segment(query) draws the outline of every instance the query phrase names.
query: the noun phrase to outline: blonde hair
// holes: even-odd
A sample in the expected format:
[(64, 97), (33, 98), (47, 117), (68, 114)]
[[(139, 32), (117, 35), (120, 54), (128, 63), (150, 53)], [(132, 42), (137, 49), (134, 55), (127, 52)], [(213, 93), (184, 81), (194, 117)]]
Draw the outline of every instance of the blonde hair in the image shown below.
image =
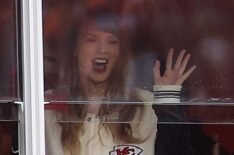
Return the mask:
[[(137, 96), (133, 95), (135, 94), (132, 84), (127, 84), (129, 76), (129, 60), (131, 60), (131, 53), (129, 49), (128, 43), (122, 34), (121, 36), (119, 16), (107, 9), (102, 10), (98, 9), (99, 10), (90, 11), (86, 18), (85, 24), (87, 20), (93, 20), (95, 21), (100, 17), (106, 16), (110, 22), (113, 22), (111, 26), (115, 25), (115, 27), (108, 28), (104, 27), (103, 31), (108, 31), (112, 33), (117, 35), (120, 39), (120, 55), (107, 82), (108, 86), (107, 90), (108, 94), (107, 100), (111, 102), (113, 100), (121, 102), (126, 101), (133, 101), (139, 100)], [(61, 139), (64, 150), (68, 152), (72, 155), (79, 155), (81, 144), (79, 137), (85, 132), (83, 128), (83, 123), (61, 123), (62, 131), (62, 135)], [(144, 141), (144, 139), (134, 138), (133, 133), (130, 123), (101, 123), (100, 126), (110, 130), (112, 134), (113, 138), (116, 143), (123, 141), (127, 143), (140, 143)], [(106, 115), (110, 115), (115, 112), (118, 112), (120, 117), (120, 122), (122, 118), (126, 121), (131, 122), (135, 116), (137, 111), (140, 110), (140, 112), (143, 116), (143, 106), (139, 105), (127, 105), (123, 103), (121, 104), (115, 104), (110, 106), (109, 104), (103, 104), (100, 109), (99, 115), (105, 116)], [(71, 99), (76, 100), (87, 100), (86, 95), (80, 83), (79, 75), (79, 71), (77, 68), (77, 59), (76, 57), (71, 65), (71, 86), (70, 91)], [(86, 105), (82, 104), (70, 105), (69, 111), (70, 117), (75, 117), (82, 120), (86, 116), (87, 112)], [(99, 136), (100, 140), (101, 142), (101, 136)], [(103, 29), (100, 27), (101, 31)], [(117, 27), (116, 24), (119, 24)]]

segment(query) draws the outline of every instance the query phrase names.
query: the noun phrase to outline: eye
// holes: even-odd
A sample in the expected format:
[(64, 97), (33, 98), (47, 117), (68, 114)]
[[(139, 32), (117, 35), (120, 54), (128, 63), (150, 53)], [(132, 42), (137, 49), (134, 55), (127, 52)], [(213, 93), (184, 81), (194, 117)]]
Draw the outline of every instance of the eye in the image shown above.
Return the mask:
[(109, 38), (109, 43), (112, 44), (119, 44), (119, 40), (116, 38), (111, 38), (110, 40)]
[(85, 37), (84, 40), (84, 41), (91, 42), (95, 42), (96, 40), (97, 39), (93, 36), (89, 36), (89, 35)]

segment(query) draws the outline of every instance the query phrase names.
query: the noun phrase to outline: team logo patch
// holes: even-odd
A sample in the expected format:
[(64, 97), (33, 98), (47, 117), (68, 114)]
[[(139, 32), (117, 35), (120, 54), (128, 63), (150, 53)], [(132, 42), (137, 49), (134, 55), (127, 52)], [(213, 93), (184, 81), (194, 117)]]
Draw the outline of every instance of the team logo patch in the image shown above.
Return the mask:
[(108, 155), (141, 155), (143, 151), (142, 149), (136, 146), (132, 145), (116, 145), (118, 146), (114, 146), (112, 151), (108, 153), (110, 154)]

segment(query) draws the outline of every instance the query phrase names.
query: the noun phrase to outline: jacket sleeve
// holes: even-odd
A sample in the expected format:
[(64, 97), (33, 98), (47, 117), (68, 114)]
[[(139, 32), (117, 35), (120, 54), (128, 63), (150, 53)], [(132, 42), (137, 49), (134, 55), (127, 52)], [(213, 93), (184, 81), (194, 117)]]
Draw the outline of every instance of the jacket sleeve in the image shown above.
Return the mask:
[(157, 120), (158, 122), (157, 116), (156, 116), (152, 107), (152, 105), (153, 93), (149, 91), (137, 88), (136, 89), (136, 93), (139, 99), (143, 101), (142, 108), (137, 110), (136, 114), (134, 118), (130, 124), (133, 131), (133, 135), (135, 138), (139, 138), (144, 139), (155, 134), (157, 131)]
[(154, 85), (153, 87), (154, 99), (154, 103), (158, 104), (163, 103), (179, 103), (180, 101), (180, 97), (181, 87), (182, 89), (181, 85)]
[[(184, 125), (181, 123), (185, 121), (185, 116), (183, 110), (184, 107), (180, 105), (173, 105), (175, 103), (180, 103), (180, 98), (181, 86), (173, 85), (155, 85), (153, 89), (154, 91), (154, 103), (155, 103), (153, 107), (158, 118), (158, 127), (157, 138), (155, 144), (155, 155), (194, 155), (194, 152), (191, 146), (190, 141), (190, 133), (188, 125)], [(169, 105), (170, 103), (174, 103), (171, 105)], [(169, 104), (165, 105), (167, 103)], [(180, 122), (179, 124), (177, 123)]]

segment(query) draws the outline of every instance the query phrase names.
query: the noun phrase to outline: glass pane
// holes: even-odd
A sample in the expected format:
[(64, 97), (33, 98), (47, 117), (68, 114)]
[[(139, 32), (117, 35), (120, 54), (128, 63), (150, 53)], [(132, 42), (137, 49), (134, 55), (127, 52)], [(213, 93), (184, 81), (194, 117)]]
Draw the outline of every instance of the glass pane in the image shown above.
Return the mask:
[(19, 153), (18, 146), (18, 127), (19, 123), (18, 112), (18, 108), (21, 108), (16, 104), (12, 102), (21, 100), (19, 86), (19, 76), (18, 72), (19, 72), (18, 68), (20, 67), (18, 62), (19, 42), (20, 35), (18, 29), (20, 25), (17, 20), (18, 16), (17, 11), (17, 0), (1, 0), (0, 3), (0, 73), (1, 71), (0, 78), (0, 154), (5, 155), (11, 155)]
[(0, 104), (0, 120), (3, 121), (18, 121), (18, 105), (11, 103), (7, 103), (9, 104)]
[(20, 108), (18, 105), (10, 103), (6, 104), (0, 104), (0, 150), (1, 154), (6, 155), (10, 155), (17, 154), (19, 153), (18, 146), (18, 127), (19, 123), (18, 114), (18, 108)]
[[(234, 109), (234, 105), (222, 104), (217, 104), (213, 105), (207, 104), (199, 105), (195, 104), (191, 105), (166, 104), (156, 105), (152, 105), (145, 103), (135, 103), (131, 102), (121, 104), (115, 103), (102, 102), (92, 101), (93, 102), (87, 102), (72, 103), (62, 102), (45, 105), (45, 109), (48, 111), (52, 111), (57, 114), (56, 122), (63, 122), (80, 123), (88, 120), (88, 115), (87, 117), (85, 111), (88, 111), (87, 107), (97, 107), (102, 106), (102, 111), (97, 114), (96, 117), (98, 119), (103, 123), (138, 123), (149, 120), (140, 119), (142, 118), (132, 120), (128, 118), (136, 113), (134, 109), (138, 110), (145, 109), (139, 113), (144, 117), (144, 112), (150, 109), (155, 113), (158, 118), (157, 123), (162, 124), (234, 124), (234, 115), (233, 113)], [(125, 113), (129, 113), (123, 117), (120, 113)], [(83, 108), (83, 111), (78, 111)]]
[(232, 125), (226, 124), (216, 124), (218, 125), (210, 124), (199, 125), (197, 124), (158, 124), (158, 130), (157, 134), (158, 134), (156, 142), (156, 155), (162, 155), (173, 154), (180, 155), (178, 154), (189, 155), (206, 155), (208, 154), (213, 155), (217, 154), (224, 155), (232, 155), (234, 151), (233, 148), (233, 131), (234, 127), (232, 123)]
[[(116, 144), (136, 146), (142, 149), (152, 149), (147, 153), (152, 154), (163, 155), (171, 153), (187, 155), (191, 154), (195, 155), (212, 154), (219, 152), (221, 154), (229, 154), (233, 153), (233, 147), (232, 147), (234, 135), (233, 136), (234, 123), (233, 106), (221, 105), (160, 105), (156, 105), (152, 111), (152, 105), (142, 103), (107, 104), (100, 104), (106, 109), (98, 114), (88, 113), (84, 113), (85, 108), (99, 106), (97, 102), (86, 102), (84, 103), (59, 103), (49, 104), (45, 106), (46, 132), (47, 153), (52, 155), (64, 151), (60, 147), (62, 142), (66, 142), (69, 138), (60, 139), (64, 136), (67, 137), (72, 136), (75, 140), (79, 139), (82, 146), (87, 143), (87, 147), (85, 147), (84, 154), (92, 154), (95, 152), (102, 150), (100, 154), (109, 153), (118, 145)], [(132, 135), (140, 134), (143, 129), (145, 134), (152, 136), (140, 144), (136, 139), (132, 142), (123, 141), (119, 143), (113, 140), (111, 137), (107, 138), (105, 137), (110, 129), (116, 127), (123, 128), (127, 125), (131, 126)], [(103, 145), (99, 145), (98, 140), (103, 141)], [(81, 132), (81, 134), (79, 138), (75, 135)], [(156, 143), (154, 146), (154, 140), (151, 138), (156, 139)], [(69, 145), (74, 145), (72, 141)], [(154, 118), (157, 114), (158, 119)], [(119, 135), (116, 133), (111, 133), (115, 135)], [(124, 133), (120, 128), (119, 131)], [(101, 136), (100, 140), (97, 136)], [(105, 145), (105, 149), (101, 148)], [(78, 109), (83, 109), (82, 112)], [(157, 131), (157, 136), (154, 135)], [(154, 154), (153, 150), (157, 151)], [(155, 128), (157, 123), (157, 130)]]
[[(220, 100), (224, 102), (233, 98), (233, 85), (232, 79), (234, 74), (233, 70), (230, 66), (234, 57), (232, 50), (233, 44), (233, 9), (234, 5), (232, 1), (228, 0), (221, 2), (217, 0), (204, 1), (200, 0), (195, 2), (191, 1), (158, 1), (154, 0), (146, 1), (135, 1), (131, 2), (119, 1), (118, 2), (90, 1), (83, 2), (79, 1), (56, 1), (44, 0), (44, 39), (45, 73), (45, 89), (48, 101), (59, 100), (59, 95), (68, 93), (67, 100), (75, 100), (70, 98), (71, 92), (74, 83), (77, 79), (78, 70), (74, 63), (76, 63), (77, 40), (79, 36), (77, 32), (82, 31), (82, 24), (89, 15), (87, 10), (91, 10), (104, 5), (108, 7), (114, 15), (119, 15), (120, 19), (116, 21), (108, 21), (115, 22), (121, 26), (117, 27), (121, 32), (121, 40), (127, 45), (132, 57), (126, 52), (121, 57), (121, 61), (125, 66), (120, 68), (125, 69), (123, 79), (129, 86), (147, 89), (152, 91), (152, 85), (161, 82), (154, 79), (152, 70), (156, 59), (161, 60), (161, 75), (165, 70), (165, 64), (167, 53), (170, 48), (174, 48), (174, 64), (181, 49), (185, 49), (191, 56), (187, 69), (193, 65), (197, 65), (196, 69), (183, 84), (182, 95), (183, 101), (199, 101)], [(105, 63), (96, 66), (101, 72), (101, 68), (105, 69)], [(91, 68), (95, 69), (95, 62), (92, 62)], [(100, 26), (106, 25), (105, 21), (101, 21)], [(125, 89), (128, 89), (126, 84), (124, 84)], [(88, 69), (88, 63), (84, 68)], [(86, 61), (84, 56), (81, 60)], [(94, 60), (97, 61), (106, 61), (104, 60)], [(120, 81), (115, 82), (120, 84)]]
[(1, 53), (0, 56), (0, 73), (1, 71), (0, 80), (0, 100), (19, 100), (20, 98), (19, 94), (20, 94), (19, 90), (18, 73), (18, 64), (17, 59), (18, 45), (18, 38), (17, 38), (19, 35), (17, 29), (16, 21), (17, 17), (16, 10), (16, 5), (17, 5), (15, 0), (1, 0), (0, 5), (0, 49)]
[[(230, 0), (221, 1), (217, 0), (191, 0), (167, 1), (159, 0), (119, 1), (87, 0), (82, 1), (74, 0), (69, 1), (61, 0), (57, 1), (49, 0), (43, 0), (44, 28), (44, 52), (45, 98), (49, 103), (46, 107), (46, 125), (47, 155), (54, 155), (65, 151), (65, 154), (108, 154), (112, 155), (133, 154), (142, 154), (141, 150), (148, 155), (155, 154), (159, 155), (176, 154), (180, 155), (221, 154), (230, 154), (234, 152), (230, 147), (234, 138), (232, 133), (233, 125), (233, 81), (234, 71), (231, 66), (234, 55), (232, 51), (234, 38), (233, 31), (234, 2)], [(151, 113), (141, 113), (137, 122), (133, 119), (138, 117), (135, 106), (141, 107), (140, 109), (151, 109)], [(141, 135), (141, 130), (145, 127), (153, 127), (157, 124), (157, 136), (155, 128)], [(144, 120), (145, 114), (152, 114), (152, 119)], [(142, 141), (142, 135), (148, 137)], [(133, 127), (132, 124), (138, 125)]]
[[(150, 121), (147, 119), (141, 119), (142, 117), (137, 118), (133, 119), (132, 118), (135, 114), (138, 115), (150, 114), (154, 115), (154, 113), (151, 105), (145, 105), (142, 103), (134, 104), (136, 103), (120, 104), (113, 104), (93, 102), (82, 102), (84, 103), (74, 104), (50, 104), (46, 105), (46, 111), (50, 111), (57, 114), (56, 122), (62, 123), (65, 122), (70, 123), (68, 122), (75, 123), (81, 123), (87, 121), (94, 122), (97, 120), (102, 122), (100, 123), (111, 123), (115, 124), (122, 123), (141, 123)], [(89, 113), (77, 113), (78, 108), (79, 109), (85, 109), (89, 107), (93, 107), (98, 106), (102, 106), (104, 110), (103, 110), (97, 114), (94, 119)]]
[[(74, 148), (79, 148), (79, 152), (82, 154), (115, 154), (119, 144), (125, 145), (132, 153), (141, 154), (143, 150), (147, 154), (152, 154), (154, 149), (154, 142), (156, 135), (156, 125), (157, 119), (151, 106), (144, 106), (140, 104), (123, 105), (119, 104), (101, 104), (94, 102), (96, 103), (66, 104), (50, 104), (46, 105), (45, 115), (46, 123), (46, 140), (47, 154), (51, 154), (62, 153), (61, 143), (73, 145), (74, 141)], [(97, 106), (102, 106), (103, 110), (98, 114), (86, 112), (80, 113), (78, 109), (85, 109), (89, 110)], [(63, 149), (69, 151), (73, 149), (68, 146)], [(78, 134), (80, 129), (79, 137), (74, 135)], [(68, 134), (74, 134), (70, 138)], [(76, 143), (80, 139), (80, 144)], [(74, 138), (73, 142), (69, 141)], [(77, 139), (73, 137), (73, 136), (77, 137)], [(102, 143), (99, 143), (101, 139)], [(111, 135), (112, 132), (113, 138)], [(121, 137), (114, 137), (119, 136)]]

